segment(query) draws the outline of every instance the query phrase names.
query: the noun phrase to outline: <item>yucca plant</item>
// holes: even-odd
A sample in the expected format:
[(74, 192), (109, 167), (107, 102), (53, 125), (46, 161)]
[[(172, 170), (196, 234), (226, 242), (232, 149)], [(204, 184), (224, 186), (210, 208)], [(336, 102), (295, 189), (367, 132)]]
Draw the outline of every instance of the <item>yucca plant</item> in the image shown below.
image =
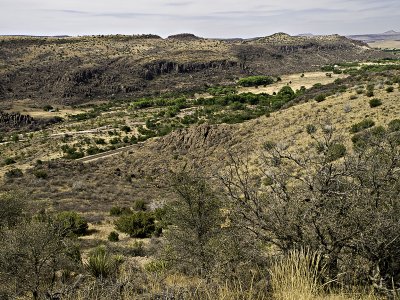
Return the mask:
[(90, 253), (87, 261), (85, 265), (88, 270), (94, 277), (102, 279), (110, 276), (116, 272), (118, 268), (122, 261), (123, 258), (110, 255), (107, 251), (104, 246), (99, 246)]

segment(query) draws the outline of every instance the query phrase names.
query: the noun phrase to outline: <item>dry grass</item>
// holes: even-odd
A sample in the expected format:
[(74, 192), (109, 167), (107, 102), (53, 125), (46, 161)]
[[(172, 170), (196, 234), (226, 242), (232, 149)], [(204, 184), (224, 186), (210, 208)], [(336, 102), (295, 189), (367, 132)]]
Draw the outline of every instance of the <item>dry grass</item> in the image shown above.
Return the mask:
[(307, 250), (293, 250), (288, 255), (274, 263), (270, 270), (271, 278), (271, 284), (273, 291), (274, 298), (285, 300), (300, 300), (317, 299), (321, 294), (321, 287), (319, 283), (320, 275), (320, 271), (323, 267), (321, 257), (319, 254), (311, 252)]
[(280, 78), (283, 80), (262, 88), (261, 86), (257, 88), (253, 87), (240, 88), (238, 93), (243, 93), (250, 92), (256, 94), (264, 93), (273, 94), (275, 91), (276, 93), (283, 87), (288, 85), (294, 90), (300, 89), (303, 86), (307, 88), (307, 89), (311, 87), (315, 84), (320, 83), (324, 85), (334, 82), (337, 78), (345, 78), (348, 76), (344, 74), (332, 74), (331, 72), (331, 77), (326, 76), (326, 72), (305, 72), (303, 78), (301, 73), (296, 74), (284, 75)]
[(334, 290), (327, 292), (323, 287), (330, 283), (320, 284), (320, 276), (324, 271), (324, 267), (322, 263), (322, 258), (318, 253), (314, 253), (308, 250), (293, 250), (290, 253), (274, 263), (270, 270), (271, 278), (271, 284), (273, 291), (273, 299), (282, 300), (320, 300), (324, 299), (335, 300), (354, 300), (358, 299), (373, 300), (384, 299), (375, 295), (372, 290), (363, 290), (359, 291), (354, 288), (354, 291)]
[(400, 41), (396, 40), (385, 40), (387, 41), (382, 41), (372, 42), (368, 44), (369, 46), (373, 48), (384, 49), (391, 49), (389, 50), (396, 49), (400, 49)]

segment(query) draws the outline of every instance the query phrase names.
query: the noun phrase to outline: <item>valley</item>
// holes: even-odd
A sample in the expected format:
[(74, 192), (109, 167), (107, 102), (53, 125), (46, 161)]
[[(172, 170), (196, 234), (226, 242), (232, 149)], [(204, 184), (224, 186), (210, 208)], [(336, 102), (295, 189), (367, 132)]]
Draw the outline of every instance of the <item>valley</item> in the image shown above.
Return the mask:
[[(400, 58), (398, 52), (370, 48), (367, 44), (336, 35), (328, 36), (294, 37), (280, 33), (271, 36), (246, 40), (203, 39), (190, 34), (175, 35), (164, 39), (155, 35), (66, 37), (62, 38), (0, 37), (0, 199), (2, 203), (20, 205), (15, 211), (23, 212), (22, 223), (4, 226), (5, 243), (12, 245), (22, 237), (48, 252), (60, 245), (68, 250), (60, 262), (69, 261), (69, 265), (53, 266), (54, 278), (50, 289), (39, 284), (40, 293), (59, 293), (65, 299), (383, 299), (396, 290), (399, 283), (397, 258), (399, 168), (400, 98)], [(285, 278), (302, 278), (314, 269), (318, 271), (318, 290), (300, 290), (310, 282), (290, 286)], [(305, 274), (289, 274), (284, 266), (297, 263), (306, 267)], [(0, 252), (0, 259), (18, 248), (4, 248)], [(281, 273), (282, 288), (273, 280)], [(13, 234), (19, 228), (30, 237)], [(289, 262), (287, 252), (299, 256)], [(4, 220), (12, 220), (13, 215), (4, 213)], [(54, 233), (56, 237), (47, 239), (46, 232)], [(21, 250), (28, 246), (21, 240)]]

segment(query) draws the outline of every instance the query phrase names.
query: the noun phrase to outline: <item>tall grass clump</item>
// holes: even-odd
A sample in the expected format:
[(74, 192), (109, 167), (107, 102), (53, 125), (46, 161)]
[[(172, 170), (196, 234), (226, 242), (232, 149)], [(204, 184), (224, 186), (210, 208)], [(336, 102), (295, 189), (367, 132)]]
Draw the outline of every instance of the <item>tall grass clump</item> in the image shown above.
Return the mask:
[(298, 300), (313, 299), (317, 298), (321, 292), (320, 277), (324, 269), (321, 255), (308, 250), (301, 249), (303, 250), (293, 250), (283, 257), (272, 264), (271, 269), (270, 267), (271, 285), (274, 299), (289, 300)]

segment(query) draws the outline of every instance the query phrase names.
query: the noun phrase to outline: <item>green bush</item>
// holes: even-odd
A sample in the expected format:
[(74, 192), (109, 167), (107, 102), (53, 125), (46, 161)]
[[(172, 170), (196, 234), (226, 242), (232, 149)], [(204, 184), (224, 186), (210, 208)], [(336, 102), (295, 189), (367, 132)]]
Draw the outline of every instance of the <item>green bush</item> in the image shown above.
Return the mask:
[(121, 142), (120, 138), (116, 137), (114, 137), (114, 138), (110, 140), (110, 144), (114, 145), (120, 143)]
[(275, 81), (274, 80), (272, 77), (268, 76), (249, 76), (251, 77), (242, 78), (238, 81), (238, 85), (246, 87), (254, 86), (267, 85), (271, 84)]
[(108, 236), (108, 240), (112, 242), (116, 242), (119, 241), (119, 236), (118, 232), (114, 231), (112, 231)]
[(364, 119), (364, 120), (358, 123), (352, 125), (352, 126), (350, 130), (352, 133), (356, 133), (368, 128), (372, 127), (376, 124), (375, 123), (373, 120), (369, 119)]
[(49, 176), (48, 175), (46, 171), (42, 169), (37, 169), (39, 170), (35, 170), (34, 169), (33, 174), (36, 178), (45, 179)]
[(117, 271), (119, 266), (122, 261), (119, 257), (114, 257), (110, 255), (107, 251), (104, 246), (100, 246), (90, 252), (87, 262), (85, 265), (88, 270), (94, 277), (99, 278), (106, 278), (112, 275)]
[(128, 214), (132, 213), (131, 209), (126, 207), (121, 207), (115, 206), (110, 209), (110, 215), (113, 216), (119, 216), (123, 214)]
[(130, 132), (131, 130), (131, 128), (129, 126), (125, 125), (121, 127), (121, 130), (125, 132), (126, 133)]
[(122, 215), (119, 219), (115, 221), (116, 229), (120, 231), (128, 234), (132, 237), (139, 238), (146, 238), (151, 236), (155, 230), (155, 218), (153, 214), (148, 212), (137, 212), (129, 215)]
[(80, 151), (78, 151), (76, 147), (72, 147), (68, 145), (62, 145), (61, 148), (61, 150), (65, 153), (64, 158), (69, 159), (78, 159), (84, 157), (84, 153)]
[(388, 125), (388, 129), (391, 133), (392, 132), (400, 131), (400, 119), (395, 119), (391, 121), (390, 121)]
[(146, 202), (142, 200), (135, 200), (133, 203), (133, 209), (136, 211), (145, 211), (147, 209), (146, 206)]
[(17, 162), (12, 158), (7, 158), (5, 159), (4, 160), (4, 164), (7, 165), (15, 164)]
[(106, 143), (105, 139), (101, 138), (99, 138), (95, 140), (95, 143), (101, 145), (107, 144)]
[(19, 178), (23, 176), (23, 174), (22, 170), (18, 168), (15, 168), (10, 170), (5, 173), (5, 177), (10, 179), (15, 178)]
[(393, 86), (390, 86), (386, 88), (386, 92), (389, 93), (393, 92), (394, 90)]
[(325, 100), (326, 99), (326, 95), (322, 94), (320, 94), (316, 96), (315, 99), (317, 102), (321, 102)]
[(306, 129), (307, 133), (311, 135), (312, 134), (316, 132), (317, 130), (316, 126), (312, 124), (308, 124), (307, 126), (306, 124)]
[(376, 98), (372, 99), (369, 102), (370, 107), (372, 108), (377, 107), (381, 105), (382, 105), (382, 101), (380, 99)]
[(84, 235), (87, 231), (88, 227), (88, 224), (84, 218), (77, 213), (72, 211), (65, 211), (56, 215), (55, 219), (54, 220), (59, 227), (63, 232), (66, 235), (74, 234), (80, 236), (80, 235)]
[(103, 150), (97, 147), (89, 147), (86, 151), (87, 155), (93, 155), (103, 152)]
[(373, 90), (370, 90), (366, 91), (366, 96), (369, 97), (373, 97), (374, 95), (374, 94)]
[(346, 147), (342, 144), (338, 143), (334, 143), (329, 146), (328, 149), (326, 156), (327, 160), (331, 162), (336, 160), (345, 156), (346, 152)]

